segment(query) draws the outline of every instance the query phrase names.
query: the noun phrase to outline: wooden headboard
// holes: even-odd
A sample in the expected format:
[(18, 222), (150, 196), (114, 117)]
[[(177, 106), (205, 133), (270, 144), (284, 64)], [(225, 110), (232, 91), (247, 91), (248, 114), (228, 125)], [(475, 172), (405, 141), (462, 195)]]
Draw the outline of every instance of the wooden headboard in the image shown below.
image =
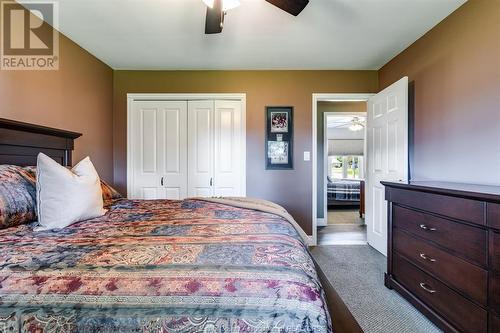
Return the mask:
[(74, 148), (74, 140), (83, 134), (41, 126), (0, 118), (0, 164), (10, 164), (24, 166), (32, 166), (36, 165), (37, 156), (40, 151), (51, 157), (63, 166), (72, 166), (72, 151)]

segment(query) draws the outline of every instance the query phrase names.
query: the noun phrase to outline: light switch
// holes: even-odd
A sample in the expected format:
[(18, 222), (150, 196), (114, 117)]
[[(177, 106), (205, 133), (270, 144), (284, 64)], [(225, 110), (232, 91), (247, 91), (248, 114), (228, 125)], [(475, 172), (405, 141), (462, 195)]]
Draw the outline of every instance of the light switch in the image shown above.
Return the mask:
[(311, 157), (310, 156), (310, 152), (308, 151), (304, 151), (304, 161), (310, 161)]

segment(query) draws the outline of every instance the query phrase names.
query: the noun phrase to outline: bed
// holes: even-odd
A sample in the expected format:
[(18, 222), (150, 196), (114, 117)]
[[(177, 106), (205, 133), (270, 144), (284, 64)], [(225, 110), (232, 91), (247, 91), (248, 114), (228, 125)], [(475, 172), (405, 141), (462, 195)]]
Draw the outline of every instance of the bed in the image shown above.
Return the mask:
[(364, 213), (364, 194), (365, 184), (364, 180), (350, 179), (333, 179), (327, 178), (327, 202), (328, 206), (359, 206), (360, 210), (359, 211), (360, 217), (363, 217)]
[[(252, 209), (246, 209), (201, 199), (140, 201), (122, 198), (106, 201), (107, 214), (102, 217), (77, 223), (58, 231), (34, 231), (32, 223), (0, 230), (0, 332), (333, 332), (363, 332), (308, 251), (308, 247), (293, 226), (284, 217)], [(72, 142), (81, 134), (0, 119), (0, 164), (34, 165), (38, 152), (42, 151), (64, 165), (71, 165)]]

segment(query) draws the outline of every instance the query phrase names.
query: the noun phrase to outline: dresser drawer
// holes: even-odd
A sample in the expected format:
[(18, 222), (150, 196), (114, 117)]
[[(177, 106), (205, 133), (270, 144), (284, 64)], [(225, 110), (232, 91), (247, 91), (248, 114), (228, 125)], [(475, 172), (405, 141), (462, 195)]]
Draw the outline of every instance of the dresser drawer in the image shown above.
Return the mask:
[(487, 225), (500, 230), (500, 204), (487, 203)]
[(500, 273), (496, 272), (492, 272), (490, 275), (490, 307), (498, 313), (500, 313)]
[(487, 231), (482, 229), (441, 218), (435, 216), (394, 205), (393, 208), (393, 223), (396, 228), (401, 228), (421, 237), (434, 242), (448, 249), (455, 254), (475, 262), (483, 266), (487, 266), (487, 251), (486, 247)]
[(438, 278), (446, 284), (462, 292), (472, 299), (478, 302), (484, 306), (487, 306), (487, 297), (488, 275), (487, 271), (466, 261), (448, 253), (406, 232), (395, 229), (393, 233), (393, 243), (396, 251), (402, 254), (409, 260), (424, 270)]
[(490, 260), (491, 268), (499, 273), (500, 273), (500, 233), (494, 232), (495, 231), (490, 231)]
[(500, 332), (500, 317), (497, 316), (493, 314), (490, 314), (490, 316), (489, 333), (496, 333)]
[(458, 219), (482, 225), (485, 225), (485, 220), (484, 211), (485, 203), (480, 201), (443, 195), (399, 189), (392, 188), (390, 191), (390, 198), (386, 198), (387, 200), (404, 205), (435, 213), (449, 217)]
[(486, 310), (478, 306), (447, 287), (442, 283), (422, 271), (407, 261), (396, 252), (393, 259), (393, 272), (395, 279), (412, 293), (437, 312), (460, 331), (475, 333), (487, 332), (487, 322), (488, 318)]

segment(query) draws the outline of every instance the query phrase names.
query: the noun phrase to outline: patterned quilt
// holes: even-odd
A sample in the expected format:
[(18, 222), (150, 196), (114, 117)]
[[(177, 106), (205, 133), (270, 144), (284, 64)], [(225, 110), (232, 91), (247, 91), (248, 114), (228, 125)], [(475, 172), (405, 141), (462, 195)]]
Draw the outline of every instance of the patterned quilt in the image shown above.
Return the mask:
[(222, 332), (226, 333), (263, 332), (332, 332), (331, 323), (327, 310), (324, 295), (311, 258), (306, 247), (291, 224), (277, 215), (198, 200), (170, 201), (136, 201), (122, 199), (111, 202), (104, 217), (78, 223), (59, 231), (34, 232), (33, 225), (23, 225), (0, 230), (0, 332)]
[(329, 200), (344, 201), (351, 201), (360, 200), (360, 180), (335, 180), (331, 182), (327, 182), (327, 197)]

